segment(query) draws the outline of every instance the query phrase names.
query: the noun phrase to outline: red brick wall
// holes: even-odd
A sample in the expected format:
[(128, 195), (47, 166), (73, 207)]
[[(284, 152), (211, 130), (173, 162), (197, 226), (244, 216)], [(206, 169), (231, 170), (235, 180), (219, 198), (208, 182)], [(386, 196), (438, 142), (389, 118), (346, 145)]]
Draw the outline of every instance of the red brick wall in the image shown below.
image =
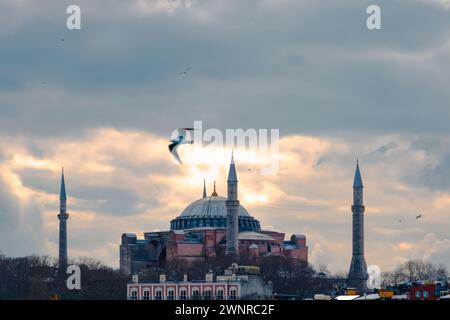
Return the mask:
[(199, 243), (178, 243), (176, 244), (177, 248), (177, 255), (180, 256), (199, 256), (203, 255), (203, 251), (204, 247), (203, 244)]
[[(411, 287), (410, 292), (410, 299), (413, 300), (436, 300), (435, 293), (435, 284), (428, 284), (430, 285), (415, 286)], [(418, 292), (420, 296), (420, 297), (415, 296)], [(427, 292), (427, 296), (423, 296), (425, 292)]]

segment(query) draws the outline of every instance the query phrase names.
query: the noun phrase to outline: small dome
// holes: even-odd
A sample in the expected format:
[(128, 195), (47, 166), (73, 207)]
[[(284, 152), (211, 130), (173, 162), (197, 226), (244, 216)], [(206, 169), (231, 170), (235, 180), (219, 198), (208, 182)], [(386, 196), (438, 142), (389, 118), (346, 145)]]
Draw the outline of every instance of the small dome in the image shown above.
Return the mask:
[[(187, 207), (183, 211), (180, 216), (184, 218), (187, 217), (209, 217), (213, 218), (220, 217), (227, 218), (226, 202), (226, 198), (219, 196), (208, 196), (210, 197), (203, 198), (193, 202)], [(244, 207), (240, 205), (238, 211), (238, 216), (245, 217), (249, 217), (250, 215)]]

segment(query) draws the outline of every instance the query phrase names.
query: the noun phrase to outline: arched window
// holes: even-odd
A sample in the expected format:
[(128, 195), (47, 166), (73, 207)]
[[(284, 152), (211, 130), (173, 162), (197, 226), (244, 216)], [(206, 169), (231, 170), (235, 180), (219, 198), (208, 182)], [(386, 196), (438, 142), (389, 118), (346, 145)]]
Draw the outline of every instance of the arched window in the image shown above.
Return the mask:
[(155, 300), (163, 300), (162, 291), (162, 289), (158, 288), (157, 290), (156, 288), (155, 295)]
[(150, 290), (148, 289), (144, 289), (143, 294), (143, 300), (150, 300)]
[(207, 288), (209, 289), (205, 289), (203, 294), (204, 300), (211, 300), (212, 298), (212, 293), (211, 289)]
[(216, 295), (216, 299), (219, 300), (223, 300), (224, 298), (224, 290), (221, 288), (217, 290)]
[(237, 293), (236, 289), (232, 288), (233, 289), (230, 289), (229, 295), (229, 299), (232, 300), (236, 300), (237, 298)]
[(174, 294), (174, 290), (173, 288), (169, 288), (167, 292), (167, 300), (174, 300), (175, 298)]
[(200, 299), (199, 290), (198, 288), (193, 288), (192, 293), (192, 299), (194, 300), (198, 300)]
[(137, 291), (137, 289), (133, 289), (132, 288), (131, 293), (130, 299), (133, 300), (137, 300), (138, 296)]

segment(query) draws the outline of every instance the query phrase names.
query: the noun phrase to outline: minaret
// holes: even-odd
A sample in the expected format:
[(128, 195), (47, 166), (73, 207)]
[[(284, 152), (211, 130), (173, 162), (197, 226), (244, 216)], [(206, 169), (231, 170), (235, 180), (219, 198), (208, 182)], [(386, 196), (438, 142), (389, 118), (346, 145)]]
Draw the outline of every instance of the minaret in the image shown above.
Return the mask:
[(359, 168), (359, 161), (357, 161), (353, 187), (353, 201), (352, 210), (353, 214), (352, 216), (353, 222), (352, 229), (353, 227), (352, 238), (352, 258), (346, 286), (356, 288), (359, 294), (368, 292), (367, 283), (368, 276), (367, 272), (367, 268), (364, 255), (364, 215), (365, 207), (363, 204), (363, 185)]
[(60, 192), (60, 213), (58, 216), (59, 222), (60, 220), (59, 229), (59, 270), (58, 268), (60, 274), (65, 274), (67, 267), (67, 222), (69, 215), (67, 212), (66, 202), (67, 202), (65, 183), (64, 176), (64, 170), (62, 169), (61, 183)]
[(238, 223), (238, 210), (239, 206), (238, 193), (238, 182), (236, 172), (233, 153), (232, 155), (227, 182), (227, 187), (228, 191), (226, 203), (227, 215), (226, 245), (226, 254), (228, 255), (235, 256), (239, 254), (239, 249), (238, 236), (239, 232)]

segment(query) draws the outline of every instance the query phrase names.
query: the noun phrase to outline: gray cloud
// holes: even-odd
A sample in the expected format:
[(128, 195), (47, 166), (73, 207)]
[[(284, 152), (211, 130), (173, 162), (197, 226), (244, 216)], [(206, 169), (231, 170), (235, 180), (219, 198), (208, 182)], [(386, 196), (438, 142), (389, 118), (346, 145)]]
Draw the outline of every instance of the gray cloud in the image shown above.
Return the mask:
[(396, 148), (397, 146), (398, 145), (394, 142), (391, 142), (387, 144), (381, 146), (375, 150), (371, 152), (367, 155), (370, 158), (372, 158), (380, 156), (385, 156), (388, 151)]
[[(370, 33), (365, 28), (365, 9), (370, 2), (350, 1), (346, 4), (311, 1), (290, 1), (282, 5), (271, 2), (249, 1), (210, 2), (194, 1), (189, 9), (147, 14), (132, 8), (136, 2), (111, 1), (103, 10), (98, 1), (82, 1), (84, 29), (70, 32), (64, 29), (64, 2), (47, 6), (48, 10), (37, 10), (34, 6), (4, 10), (20, 15), (13, 31), (1, 33), (2, 49), (0, 59), (4, 64), (0, 78), (2, 105), (1, 127), (4, 132), (22, 131), (40, 135), (58, 135), (91, 127), (106, 126), (133, 128), (166, 133), (195, 119), (204, 119), (212, 127), (280, 127), (284, 133), (353, 130), (377, 132), (448, 132), (449, 112), (446, 104), (450, 99), (446, 84), (450, 79), (445, 69), (450, 63), (448, 43), (449, 39), (450, 11), (423, 3), (408, 6), (400, 0), (382, 4), (384, 28), (381, 32)], [(189, 65), (193, 71), (184, 78), (176, 74)], [(203, 20), (198, 17), (199, 11), (212, 18)], [(174, 113), (182, 120), (173, 120)]]
[(421, 182), (428, 187), (434, 190), (441, 190), (448, 191), (450, 188), (450, 154), (447, 154), (441, 159), (437, 165), (430, 165), (426, 167), (422, 170)]

